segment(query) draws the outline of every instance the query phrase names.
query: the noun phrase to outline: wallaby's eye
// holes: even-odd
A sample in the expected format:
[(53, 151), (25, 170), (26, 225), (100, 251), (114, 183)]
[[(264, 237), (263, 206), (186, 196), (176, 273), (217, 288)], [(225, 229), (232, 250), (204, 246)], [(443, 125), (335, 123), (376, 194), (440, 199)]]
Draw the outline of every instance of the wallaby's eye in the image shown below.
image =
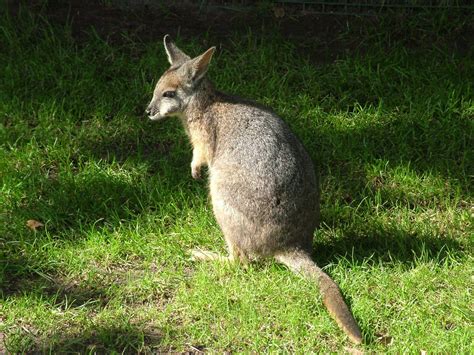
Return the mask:
[(167, 91), (163, 93), (163, 97), (172, 98), (174, 98), (176, 96), (176, 92), (174, 91)]

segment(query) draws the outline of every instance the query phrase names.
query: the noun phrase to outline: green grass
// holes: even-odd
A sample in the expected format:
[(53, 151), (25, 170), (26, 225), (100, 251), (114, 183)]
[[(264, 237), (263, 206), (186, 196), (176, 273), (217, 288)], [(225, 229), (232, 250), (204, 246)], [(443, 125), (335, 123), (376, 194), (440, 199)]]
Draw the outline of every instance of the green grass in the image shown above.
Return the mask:
[[(204, 350), (214, 352), (340, 352), (350, 344), (323, 308), (316, 287), (269, 260), (246, 268), (215, 263), (200, 264), (189, 261), (188, 250), (195, 246), (225, 253), (224, 241), (212, 215), (205, 181), (193, 181), (190, 174), (191, 149), (177, 120), (151, 124), (143, 115), (155, 81), (167, 66), (161, 43), (144, 43), (134, 39), (112, 44), (91, 31), (85, 40), (76, 43), (69, 26), (52, 25), (41, 15), (22, 10), (17, 18), (3, 14), (0, 20), (0, 181), (0, 332), (3, 336), (3, 348), (11, 352), (135, 352)], [(322, 226), (315, 234), (315, 259), (340, 284), (369, 343), (360, 349), (378, 352), (418, 352), (469, 353), (474, 347), (472, 297), (473, 256), (472, 251), (473, 175), (474, 52), (457, 53), (446, 43), (420, 42), (410, 48), (402, 38), (394, 39), (391, 27), (382, 25), (377, 29), (367, 28), (361, 40), (367, 48), (363, 54), (346, 54), (333, 63), (315, 65), (291, 42), (273, 34), (232, 35), (214, 59), (209, 74), (219, 88), (271, 105), (289, 124), (305, 144), (322, 177)], [(448, 36), (474, 19), (470, 18), (422, 17), (407, 23), (406, 33), (417, 33), (419, 25), (433, 36)], [(193, 56), (205, 49), (198, 38), (178, 41)], [(40, 220), (45, 226), (35, 232), (25, 226), (27, 219)], [(348, 31), (347, 38), (362, 36)]]

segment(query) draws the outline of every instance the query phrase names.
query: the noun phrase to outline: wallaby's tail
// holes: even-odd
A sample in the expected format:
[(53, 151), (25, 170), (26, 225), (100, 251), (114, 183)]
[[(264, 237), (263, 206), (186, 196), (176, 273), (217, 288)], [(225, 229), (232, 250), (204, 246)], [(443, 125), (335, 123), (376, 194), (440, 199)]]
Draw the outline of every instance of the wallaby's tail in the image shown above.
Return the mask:
[(286, 265), (293, 271), (311, 279), (316, 280), (319, 286), (323, 301), (329, 312), (333, 318), (353, 342), (357, 344), (362, 343), (362, 337), (361, 332), (351, 312), (346, 304), (336, 283), (312, 261), (311, 257), (306, 252), (300, 251), (294, 251), (281, 254), (275, 256), (276, 260)]

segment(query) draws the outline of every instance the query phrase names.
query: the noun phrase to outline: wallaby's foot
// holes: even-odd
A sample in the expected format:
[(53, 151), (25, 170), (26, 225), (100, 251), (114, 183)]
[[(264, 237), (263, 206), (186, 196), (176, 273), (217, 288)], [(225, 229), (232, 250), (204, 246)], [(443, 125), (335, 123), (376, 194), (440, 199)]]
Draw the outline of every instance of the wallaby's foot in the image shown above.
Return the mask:
[(197, 260), (206, 261), (230, 261), (233, 260), (229, 257), (221, 255), (217, 253), (212, 252), (199, 249), (192, 249), (191, 252), (191, 260), (194, 261), (199, 261)]

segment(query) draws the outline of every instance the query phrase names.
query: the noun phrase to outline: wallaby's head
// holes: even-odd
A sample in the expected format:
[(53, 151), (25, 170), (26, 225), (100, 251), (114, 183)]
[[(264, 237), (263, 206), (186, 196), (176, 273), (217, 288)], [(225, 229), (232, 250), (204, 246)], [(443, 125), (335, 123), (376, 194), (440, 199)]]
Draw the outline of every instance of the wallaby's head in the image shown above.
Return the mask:
[(178, 116), (182, 114), (197, 91), (207, 71), (210, 61), (215, 50), (214, 46), (202, 54), (192, 59), (177, 47), (171, 40), (169, 35), (165, 35), (164, 40), (164, 46), (169, 62), (171, 66), (161, 77), (155, 87), (152, 99), (146, 110), (146, 112), (151, 120), (160, 120), (166, 117), (173, 116)]

